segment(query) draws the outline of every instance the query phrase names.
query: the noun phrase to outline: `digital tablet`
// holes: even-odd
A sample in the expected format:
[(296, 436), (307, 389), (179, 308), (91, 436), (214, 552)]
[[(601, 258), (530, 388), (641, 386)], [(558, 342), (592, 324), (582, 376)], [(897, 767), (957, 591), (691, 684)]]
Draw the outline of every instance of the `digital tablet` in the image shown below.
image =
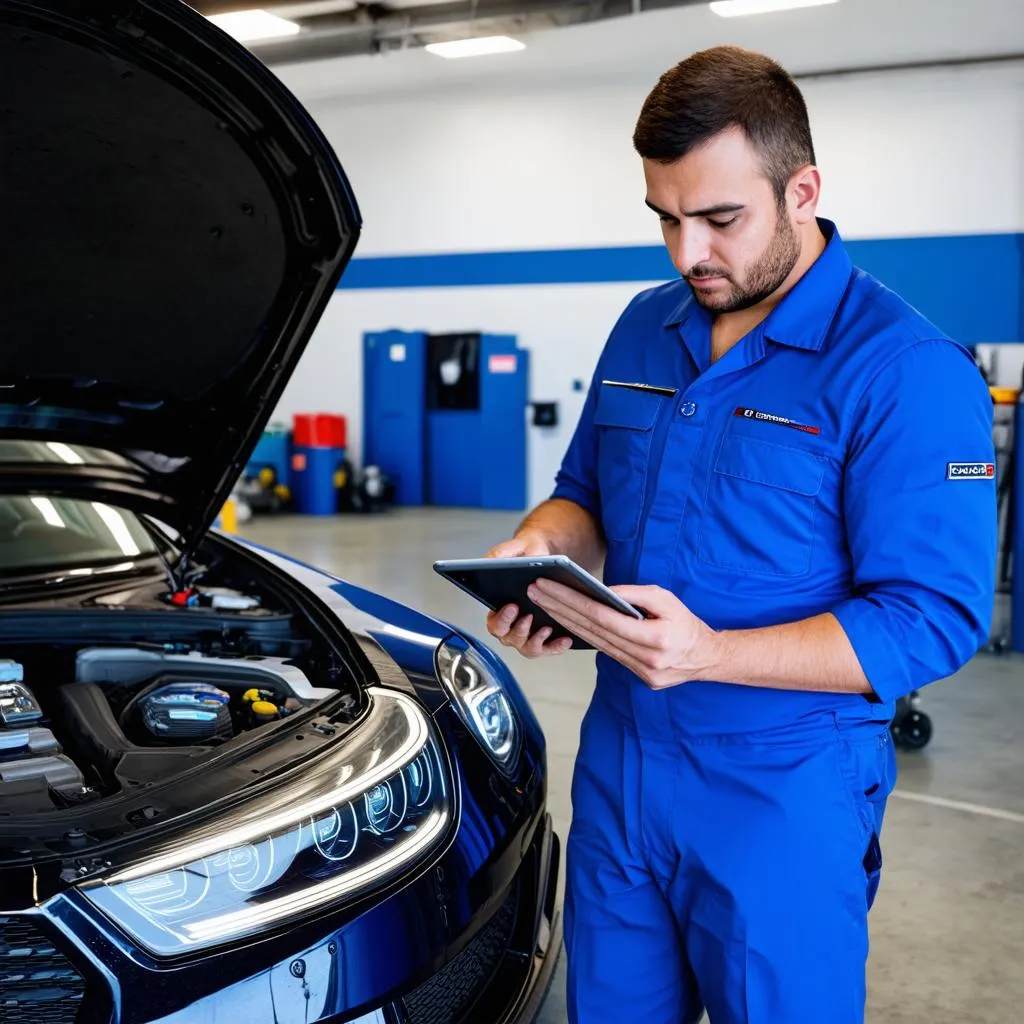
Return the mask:
[(435, 571), (494, 612), (511, 603), (519, 607), (521, 615), (532, 613), (534, 617), (531, 634), (546, 626), (553, 628), (550, 640), (566, 637), (571, 638), (573, 649), (593, 649), (589, 643), (576, 636), (530, 601), (527, 595), (528, 586), (539, 578), (551, 579), (574, 589), (622, 613), (638, 619), (646, 618), (644, 613), (630, 604), (566, 555), (504, 558), (485, 558), (436, 561), (433, 566)]

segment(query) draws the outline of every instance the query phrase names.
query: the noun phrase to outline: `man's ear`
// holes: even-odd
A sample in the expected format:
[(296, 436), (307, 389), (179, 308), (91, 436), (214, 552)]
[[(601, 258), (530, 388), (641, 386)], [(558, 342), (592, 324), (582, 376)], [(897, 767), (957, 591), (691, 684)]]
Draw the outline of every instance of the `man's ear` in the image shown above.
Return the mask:
[(816, 216), (817, 208), (821, 192), (821, 175), (814, 165), (807, 165), (795, 173), (790, 180), (787, 190), (787, 200), (794, 220), (800, 225), (812, 222)]

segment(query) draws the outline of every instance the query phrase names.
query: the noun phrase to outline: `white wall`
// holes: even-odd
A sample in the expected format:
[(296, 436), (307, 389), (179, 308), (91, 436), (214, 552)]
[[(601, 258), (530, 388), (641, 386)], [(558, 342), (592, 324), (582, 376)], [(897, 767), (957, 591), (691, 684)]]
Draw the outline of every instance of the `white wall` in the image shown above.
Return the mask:
[(287, 423), (295, 411), (341, 411), (348, 416), (350, 453), (358, 460), (362, 451), (362, 333), (396, 327), (409, 330), (441, 331), (480, 330), (517, 335), (522, 346), (531, 349), (531, 400), (559, 402), (560, 425), (552, 429), (530, 428), (528, 452), (528, 503), (535, 504), (550, 492), (553, 477), (582, 405), (583, 395), (571, 390), (574, 378), (587, 382), (605, 337), (618, 314), (640, 285), (603, 285), (490, 288), (416, 289), (340, 292), (332, 301), (278, 408), (277, 417)]
[[(339, 153), (353, 184), (366, 224), (358, 256), (650, 244), (660, 241), (657, 221), (643, 206), (643, 179), (629, 140), (639, 104), (667, 62), (634, 58), (614, 74), (595, 78), (591, 68), (528, 80), (505, 67), (499, 76), (460, 69), (457, 80), (418, 81), (410, 93), (392, 85), (423, 65), (423, 53), (387, 58), (358, 80), (346, 66), (332, 95), (327, 66), (293, 72), (293, 83)], [(850, 75), (803, 80), (825, 184), (822, 214), (835, 219), (848, 239), (1024, 231), (1024, 63)], [(361, 337), (364, 331), (391, 328), (515, 333), (532, 352), (532, 399), (560, 401), (565, 420), (556, 432), (531, 431), (529, 503), (545, 497), (580, 404), (570, 382), (588, 376), (608, 331), (627, 300), (645, 284), (632, 284), (341, 291), (336, 295), (277, 411), (283, 421), (299, 410), (337, 410), (349, 415), (352, 454), (361, 454)], [(1002, 26), (1007, 49), (1024, 47), (1024, 1), (1013, 0), (1017, 19)], [(599, 27), (618, 35), (620, 52), (629, 52), (626, 35), (647, 16)], [(973, 9), (984, 25), (985, 6), (994, 11), (1003, 0), (976, 0)], [(913, 0), (888, 0), (905, 15)], [(823, 51), (813, 34), (803, 45), (809, 51)], [(677, 58), (691, 49), (681, 40)]]

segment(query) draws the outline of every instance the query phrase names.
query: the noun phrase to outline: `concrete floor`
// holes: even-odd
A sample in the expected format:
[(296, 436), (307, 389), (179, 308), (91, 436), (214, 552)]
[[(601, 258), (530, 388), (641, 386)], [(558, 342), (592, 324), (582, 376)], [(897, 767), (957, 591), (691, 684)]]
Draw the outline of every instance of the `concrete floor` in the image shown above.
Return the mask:
[[(1016, 656), (981, 655), (955, 678), (927, 688), (922, 707), (933, 717), (936, 735), (924, 752), (901, 755), (901, 776), (887, 816), (884, 839), (886, 866), (872, 921), (868, 1022), (886, 1024), (1010, 1024), (1021, 1019), (1024, 988), (1024, 661)], [(242, 534), (486, 636), (481, 607), (432, 573), (434, 558), (479, 556), (514, 530), (519, 516), (478, 511), (395, 510), (379, 516), (320, 519), (289, 517), (255, 519), (241, 526)], [(546, 731), (549, 752), (551, 812), (564, 839), (570, 819), (570, 780), (580, 720), (593, 686), (593, 654), (578, 653), (531, 663), (492, 644), (513, 666)], [(565, 1022), (564, 959), (540, 1020), (544, 1024)]]

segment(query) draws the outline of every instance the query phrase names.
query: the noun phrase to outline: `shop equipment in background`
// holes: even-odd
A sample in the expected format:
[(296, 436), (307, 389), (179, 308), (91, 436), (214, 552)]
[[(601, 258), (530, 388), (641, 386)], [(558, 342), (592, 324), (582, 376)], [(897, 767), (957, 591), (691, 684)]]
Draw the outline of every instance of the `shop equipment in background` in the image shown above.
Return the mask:
[(434, 334), (395, 330), (364, 334), (364, 466), (376, 465), (394, 482), (395, 504), (521, 510), (526, 507), (527, 468), (526, 462), (529, 353), (518, 347), (514, 336), (467, 333)]
[(284, 424), (271, 424), (263, 433), (248, 463), (236, 490), (239, 497), (256, 513), (281, 511), (289, 507), (292, 499), (290, 466), (291, 460), (291, 431)]
[(308, 515), (333, 515), (339, 510), (339, 492), (345, 484), (348, 471), (346, 459), (347, 423), (344, 416), (327, 413), (308, 414), (304, 413), (294, 415), (291, 451), (291, 483), (294, 500), (294, 511)]

